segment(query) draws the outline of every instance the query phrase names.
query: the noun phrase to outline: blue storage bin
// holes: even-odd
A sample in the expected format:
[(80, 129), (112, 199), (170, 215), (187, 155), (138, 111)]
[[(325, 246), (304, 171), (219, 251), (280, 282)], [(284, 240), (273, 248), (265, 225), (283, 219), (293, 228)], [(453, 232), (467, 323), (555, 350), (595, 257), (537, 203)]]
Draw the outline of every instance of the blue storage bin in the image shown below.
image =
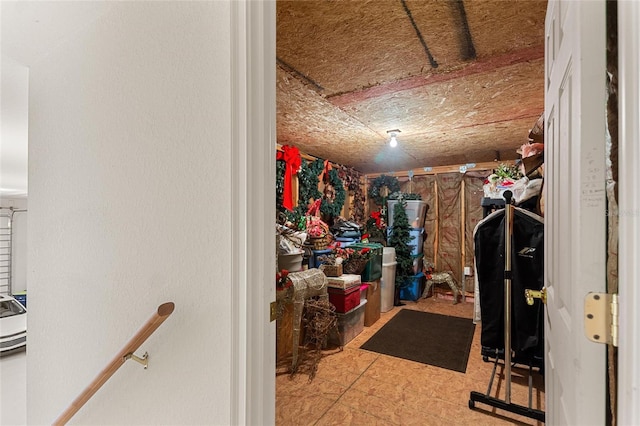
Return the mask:
[(340, 237), (336, 237), (336, 241), (340, 243), (340, 247), (344, 248), (356, 243), (357, 243), (361, 240), (358, 238)]
[[(411, 248), (411, 255), (415, 256), (423, 252), (423, 244), (424, 228), (413, 228), (409, 230), (411, 239), (408, 244)], [(387, 241), (389, 241), (389, 237), (391, 236), (392, 228), (388, 226), (387, 231)]]
[(400, 294), (399, 296), (401, 300), (405, 300), (416, 301), (421, 297), (423, 291), (424, 285), (424, 274), (421, 272), (410, 278), (405, 282), (405, 286), (400, 289)]
[(320, 261), (319, 257), (323, 255), (327, 255), (331, 254), (332, 250), (333, 249), (325, 249), (323, 250), (313, 250), (313, 258), (311, 261), (313, 264), (312, 268), (319, 268), (319, 266), (324, 262)]

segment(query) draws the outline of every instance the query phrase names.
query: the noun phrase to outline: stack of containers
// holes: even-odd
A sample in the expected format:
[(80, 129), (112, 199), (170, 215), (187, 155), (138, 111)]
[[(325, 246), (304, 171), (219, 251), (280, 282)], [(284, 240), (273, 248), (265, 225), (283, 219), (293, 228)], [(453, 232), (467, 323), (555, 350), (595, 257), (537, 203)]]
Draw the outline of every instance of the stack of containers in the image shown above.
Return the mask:
[(401, 300), (409, 300), (414, 301), (418, 300), (422, 293), (424, 282), (424, 274), (422, 273), (423, 253), (423, 242), (424, 228), (410, 229), (411, 239), (409, 243), (412, 250), (411, 254), (413, 259), (413, 275), (410, 279), (409, 285), (401, 288), (399, 296)]
[(381, 289), (381, 304), (380, 308), (381, 312), (388, 312), (393, 308), (394, 304), (395, 280), (396, 264), (397, 266), (395, 248), (393, 247), (383, 247), (382, 266)]
[[(411, 254), (413, 258), (413, 275), (410, 279), (409, 285), (404, 287), (400, 290), (400, 299), (416, 301), (420, 297), (424, 283), (424, 275), (422, 272), (424, 224), (426, 217), (427, 205), (425, 201), (419, 200), (406, 200), (406, 212), (408, 220), (412, 227), (410, 231), (411, 239), (409, 243), (412, 249)], [(396, 200), (388, 200), (388, 214), (389, 220), (388, 233), (392, 229), (393, 223), (393, 210), (398, 201)]]
[(337, 324), (337, 333), (335, 329), (331, 330), (328, 337), (329, 342), (336, 345), (343, 346), (349, 342), (359, 334), (364, 328), (364, 312), (367, 301), (361, 299), (360, 293), (361, 283), (361, 276), (352, 274), (344, 274), (339, 277), (327, 277), (328, 286), (329, 300), (336, 308)]
[(362, 282), (372, 282), (380, 278), (382, 274), (382, 269), (383, 245), (379, 243), (354, 243), (349, 246), (350, 248), (358, 250), (365, 248), (369, 248), (370, 250), (371, 256), (361, 275)]

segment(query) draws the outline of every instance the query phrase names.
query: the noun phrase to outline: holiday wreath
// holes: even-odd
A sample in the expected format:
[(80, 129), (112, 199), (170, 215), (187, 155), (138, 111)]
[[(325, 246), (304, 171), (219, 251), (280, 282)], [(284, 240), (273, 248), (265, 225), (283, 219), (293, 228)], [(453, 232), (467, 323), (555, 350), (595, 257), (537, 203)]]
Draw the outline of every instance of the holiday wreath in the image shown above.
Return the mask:
[[(372, 181), (369, 188), (368, 193), (369, 198), (373, 200), (376, 205), (380, 206), (384, 206), (387, 198), (392, 194), (400, 191), (400, 185), (398, 180), (396, 177), (387, 175), (380, 175)], [(382, 195), (384, 194), (383, 188), (386, 188), (386, 195)]]
[(328, 174), (329, 176), (328, 181), (325, 186), (322, 201), (320, 208), (321, 213), (333, 217), (338, 217), (343, 207), (346, 197), (346, 192), (343, 184), (338, 175), (338, 170), (334, 169), (331, 169)]

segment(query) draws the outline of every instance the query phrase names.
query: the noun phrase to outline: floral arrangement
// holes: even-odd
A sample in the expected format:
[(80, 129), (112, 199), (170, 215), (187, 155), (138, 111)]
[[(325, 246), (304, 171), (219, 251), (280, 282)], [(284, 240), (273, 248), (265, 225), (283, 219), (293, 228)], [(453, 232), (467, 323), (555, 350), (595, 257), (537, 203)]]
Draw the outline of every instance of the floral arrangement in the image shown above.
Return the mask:
[(486, 178), (483, 183), (484, 196), (490, 198), (501, 198), (504, 191), (511, 188), (522, 175), (516, 166), (512, 166), (504, 163), (501, 163), (493, 172), (493, 173)]
[(288, 278), (289, 272), (288, 270), (284, 269), (280, 270), (282, 271), (276, 273), (276, 289), (279, 290), (284, 290), (290, 287), (291, 287), (292, 283), (290, 279)]
[(368, 261), (371, 255), (371, 250), (367, 247), (356, 249), (347, 247), (343, 248), (338, 244), (333, 250), (331, 254), (320, 256), (319, 260), (330, 265), (335, 265), (346, 264), (352, 261), (360, 261), (358, 260)]

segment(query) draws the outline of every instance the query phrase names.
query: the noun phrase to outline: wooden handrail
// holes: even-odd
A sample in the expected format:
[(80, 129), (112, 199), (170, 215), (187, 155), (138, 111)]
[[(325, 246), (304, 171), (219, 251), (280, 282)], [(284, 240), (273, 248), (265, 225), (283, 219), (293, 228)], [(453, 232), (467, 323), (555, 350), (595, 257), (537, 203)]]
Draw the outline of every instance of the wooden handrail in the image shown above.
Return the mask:
[(146, 340), (168, 317), (174, 310), (174, 302), (168, 302), (159, 306), (157, 310), (153, 315), (138, 331), (112, 360), (96, 377), (59, 417), (55, 421), (52, 425), (65, 425), (120, 367), (128, 359), (127, 355), (133, 354)]

